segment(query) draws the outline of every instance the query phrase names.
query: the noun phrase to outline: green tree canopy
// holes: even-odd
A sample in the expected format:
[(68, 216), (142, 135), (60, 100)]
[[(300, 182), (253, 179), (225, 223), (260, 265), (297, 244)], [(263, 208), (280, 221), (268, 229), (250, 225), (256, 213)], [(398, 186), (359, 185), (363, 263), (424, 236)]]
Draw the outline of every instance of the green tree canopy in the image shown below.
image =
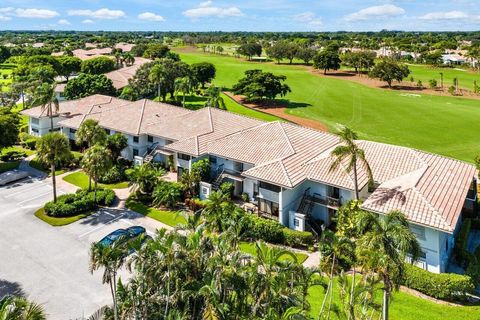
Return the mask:
[(389, 88), (394, 80), (400, 82), (410, 74), (410, 71), (407, 65), (400, 64), (391, 60), (384, 59), (376, 64), (369, 74), (372, 78), (378, 78), (383, 81), (387, 82)]
[(143, 54), (143, 57), (151, 59), (158, 59), (165, 58), (167, 54), (170, 50), (168, 46), (162, 44), (156, 43), (150, 43), (152, 44), (148, 44), (146, 49)]
[(104, 56), (99, 56), (101, 57), (91, 58), (93, 59), (84, 60), (81, 64), (81, 71), (82, 73), (93, 74), (101, 74), (109, 72), (115, 69), (115, 61), (112, 59), (108, 57)]
[(13, 113), (7, 108), (0, 108), (0, 151), (4, 148), (9, 147), (13, 145), (17, 142), (19, 132), (18, 128), (20, 120), (17, 114)]
[(64, 91), (64, 95), (68, 100), (77, 99), (89, 96), (95, 94), (102, 94), (106, 95), (115, 96), (116, 94), (116, 90), (113, 86), (112, 81), (102, 74), (100, 75), (96, 75), (90, 74), (82, 73), (77, 77), (70, 80), (67, 84)]
[(262, 47), (259, 43), (253, 42), (249, 42), (241, 45), (237, 48), (237, 52), (240, 54), (245, 56), (250, 60), (254, 55), (259, 56), (262, 54)]
[(112, 159), (115, 163), (120, 156), (121, 156), (121, 151), (128, 147), (128, 140), (126, 136), (121, 133), (116, 133), (112, 135), (109, 135), (106, 141), (106, 145), (107, 147), (110, 151), (112, 156)]
[(284, 96), (291, 91), (290, 87), (286, 84), (282, 83), (286, 80), (286, 76), (280, 75), (275, 75), (269, 72), (264, 72), (260, 70), (249, 70), (245, 72), (245, 77), (239, 80), (239, 82), (233, 86), (233, 92), (236, 94), (244, 95), (248, 101), (258, 101), (266, 99), (275, 99), (277, 95)]
[(93, 119), (88, 119), (83, 121), (78, 129), (75, 134), (75, 140), (78, 145), (82, 145), (86, 144), (89, 148), (90, 147), (96, 144), (104, 144), (107, 140), (107, 135), (105, 130), (99, 126), (98, 121)]
[(216, 74), (216, 70), (215, 66), (211, 63), (205, 62), (199, 62), (201, 63), (196, 63), (191, 65), (190, 68), (193, 76), (196, 80), (196, 81), (202, 85), (202, 88), (204, 88), (206, 83), (210, 82), (215, 78)]
[(313, 59), (313, 64), (314, 68), (324, 70), (324, 74), (326, 74), (328, 70), (338, 70), (340, 67), (341, 60), (339, 55), (338, 52), (330, 50), (325, 49), (315, 55)]
[(57, 58), (57, 59), (59, 63), (59, 69), (58, 74), (65, 77), (67, 81), (72, 74), (80, 72), (82, 63), (82, 60), (76, 57), (68, 56), (61, 56)]

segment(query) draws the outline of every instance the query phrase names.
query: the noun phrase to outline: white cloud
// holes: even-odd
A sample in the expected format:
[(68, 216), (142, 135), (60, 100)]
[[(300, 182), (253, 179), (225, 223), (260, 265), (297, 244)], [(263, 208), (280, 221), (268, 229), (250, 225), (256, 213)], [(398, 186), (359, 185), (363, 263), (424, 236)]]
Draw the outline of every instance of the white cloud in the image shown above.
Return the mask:
[(59, 16), (59, 13), (55, 11), (44, 9), (37, 9), (33, 8), (25, 9), (19, 8), (15, 10), (15, 13), (17, 17), (26, 18), (47, 19), (53, 18), (54, 17)]
[(60, 19), (57, 23), (60, 25), (71, 25), (71, 23), (66, 19)]
[(151, 12), (145, 12), (138, 15), (138, 19), (142, 20), (160, 22), (165, 21), (165, 19), (160, 15), (155, 14)]
[(237, 7), (219, 7), (213, 6), (213, 1), (206, 1), (201, 3), (198, 7), (186, 10), (182, 14), (193, 19), (204, 17), (238, 17), (244, 15), (242, 11)]
[(8, 21), (12, 20), (12, 18), (8, 16), (0, 15), (0, 21)]
[(384, 18), (397, 16), (405, 14), (405, 10), (403, 8), (390, 4), (378, 6), (373, 6), (363, 9), (359, 11), (345, 16), (344, 19), (347, 21), (359, 21), (372, 19), (379, 18)]
[(294, 16), (294, 20), (305, 23), (308, 25), (312, 27), (318, 28), (318, 27), (323, 25), (322, 20), (313, 12), (303, 12), (305, 13), (301, 13)]
[(14, 8), (12, 7), (2, 7), (4, 8), (0, 8), (0, 13), (10, 13), (14, 11)]
[(70, 10), (68, 11), (68, 15), (73, 16), (86, 16), (98, 19), (115, 19), (122, 18), (126, 16), (125, 12), (124, 12), (120, 10), (111, 10), (107, 8), (103, 8), (95, 11), (91, 10), (81, 10), (83, 9), (77, 10)]
[(420, 19), (425, 20), (450, 20), (465, 19), (469, 19), (480, 20), (480, 16), (473, 16), (461, 11), (450, 11), (448, 12), (434, 12), (428, 13), (420, 17)]
[(87, 20), (84, 20), (80, 23), (85, 24), (93, 24), (94, 22), (94, 21), (90, 19), (85, 19)]

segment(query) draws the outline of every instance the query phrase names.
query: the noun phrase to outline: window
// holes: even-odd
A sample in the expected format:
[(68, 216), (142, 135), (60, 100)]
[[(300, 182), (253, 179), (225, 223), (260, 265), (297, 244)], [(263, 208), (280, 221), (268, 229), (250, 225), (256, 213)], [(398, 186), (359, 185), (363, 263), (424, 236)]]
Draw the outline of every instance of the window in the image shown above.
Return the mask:
[(36, 128), (32, 128), (31, 130), (32, 132), (39, 133), (39, 130)]
[(269, 215), (278, 217), (279, 215), (279, 204), (271, 201), (260, 198), (258, 200), (259, 211), (263, 213), (265, 213)]
[(53, 128), (55, 129), (50, 129), (49, 132), (57, 132), (61, 130), (60, 128)]
[(31, 123), (37, 125), (39, 124), (39, 119), (37, 118), (31, 118)]
[(415, 236), (419, 239), (425, 240), (425, 228), (421, 226), (417, 225), (410, 224), (410, 229)]
[(77, 130), (70, 128), (69, 131), (71, 134), (75, 134)]
[(253, 198), (256, 198), (258, 196), (259, 192), (259, 187), (257, 183), (253, 183)]
[(109, 129), (105, 129), (106, 134), (109, 135), (111, 134), (111, 130)]
[(281, 191), (281, 187), (271, 184), (264, 182), (260, 182), (259, 185), (260, 188), (272, 191), (278, 193)]
[(151, 143), (152, 141), (153, 143), (153, 136), (148, 135), (147, 137), (147, 141)]
[(133, 138), (133, 142), (136, 143), (140, 142), (139, 141), (139, 137), (138, 136), (134, 136)]
[(138, 149), (133, 149), (133, 155), (134, 157), (139, 155), (139, 153)]
[(294, 221), (294, 225), (295, 227), (299, 227), (299, 219), (295, 218)]
[(191, 158), (191, 156), (185, 154), (179, 153), (177, 156), (178, 159), (189, 161)]

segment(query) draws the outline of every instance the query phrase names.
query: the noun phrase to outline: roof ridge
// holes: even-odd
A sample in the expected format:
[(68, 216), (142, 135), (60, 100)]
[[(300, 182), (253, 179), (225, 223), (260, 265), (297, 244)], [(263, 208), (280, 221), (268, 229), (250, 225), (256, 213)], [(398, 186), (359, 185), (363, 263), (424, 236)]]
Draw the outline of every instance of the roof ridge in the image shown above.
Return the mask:
[(293, 146), (289, 137), (284, 128), (282, 123), (278, 122), (277, 123), (280, 127), (282, 132), (283, 132), (284, 137), (287, 141), (292, 153), (291, 155), (295, 154), (296, 152), (295, 148)]
[(443, 222), (451, 228), (450, 224), (446, 221), (438, 209), (435, 208), (424, 196), (415, 186), (411, 188), (412, 191), (419, 196), (422, 201), (432, 210), (434, 214), (440, 218)]
[(143, 99), (143, 101), (141, 113), (138, 125), (136, 132), (137, 132), (137, 135), (140, 134), (140, 131), (143, 120), (144, 113), (145, 111), (146, 103), (147, 99)]

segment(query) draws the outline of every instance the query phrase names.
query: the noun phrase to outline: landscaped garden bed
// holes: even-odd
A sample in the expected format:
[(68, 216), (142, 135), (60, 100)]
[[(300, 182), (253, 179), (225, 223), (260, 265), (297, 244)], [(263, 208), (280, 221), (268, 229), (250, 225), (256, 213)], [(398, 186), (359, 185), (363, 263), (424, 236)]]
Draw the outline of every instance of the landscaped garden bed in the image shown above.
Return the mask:
[(44, 207), (36, 211), (35, 216), (53, 226), (59, 226), (69, 224), (87, 216), (100, 206), (108, 206), (112, 205), (116, 198), (115, 193), (111, 190), (106, 189), (96, 191), (80, 190), (75, 193), (62, 195), (58, 197), (56, 202), (51, 201), (46, 203)]

